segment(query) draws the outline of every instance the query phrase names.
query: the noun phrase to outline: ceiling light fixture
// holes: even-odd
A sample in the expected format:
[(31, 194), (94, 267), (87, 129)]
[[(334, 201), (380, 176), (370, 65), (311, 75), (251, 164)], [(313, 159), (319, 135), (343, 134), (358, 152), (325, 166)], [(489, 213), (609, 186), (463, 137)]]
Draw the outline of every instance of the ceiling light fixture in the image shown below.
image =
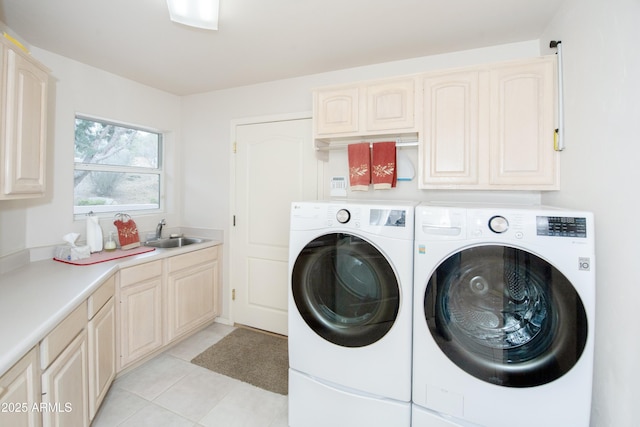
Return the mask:
[(219, 0), (167, 0), (167, 3), (171, 20), (178, 23), (194, 27), (212, 30), (218, 30)]

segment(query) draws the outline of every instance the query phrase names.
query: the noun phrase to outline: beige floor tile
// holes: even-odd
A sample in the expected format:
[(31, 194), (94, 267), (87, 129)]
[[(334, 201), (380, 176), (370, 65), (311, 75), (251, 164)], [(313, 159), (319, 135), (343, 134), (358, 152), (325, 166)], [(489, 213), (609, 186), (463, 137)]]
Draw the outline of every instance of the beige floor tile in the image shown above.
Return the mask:
[(189, 362), (198, 355), (220, 340), (234, 329), (233, 327), (214, 323), (214, 324), (200, 331), (171, 348), (166, 351), (165, 353)]
[(111, 427), (116, 426), (124, 421), (148, 404), (148, 401), (132, 393), (114, 386), (112, 386), (105, 398), (92, 424), (92, 427)]
[(153, 400), (166, 390), (185, 376), (196, 369), (198, 367), (190, 363), (165, 354), (163, 353), (136, 369), (126, 374), (121, 378), (117, 379), (115, 383), (116, 386), (136, 394), (148, 400)]
[(150, 402), (149, 404), (129, 418), (123, 423), (118, 426), (120, 427), (193, 427), (197, 425), (195, 423)]
[(235, 329), (231, 326), (214, 323), (155, 358), (117, 379), (112, 386), (91, 427), (143, 427), (147, 426), (194, 427), (287, 427), (287, 397), (270, 392), (191, 364), (190, 360)]
[(241, 383), (240, 386), (236, 387), (209, 412), (199, 423), (206, 427), (217, 427), (221, 426), (230, 427), (268, 427), (279, 417), (287, 411), (287, 397), (282, 395), (266, 391), (245, 383)]
[(182, 378), (154, 400), (155, 403), (180, 415), (194, 421), (198, 421), (213, 409), (224, 397), (242, 382), (233, 379), (210, 371), (204, 368), (201, 368)]
[(288, 421), (288, 401), (285, 405), (284, 409), (280, 412), (279, 413), (274, 420), (269, 426), (270, 427), (287, 427), (289, 426)]

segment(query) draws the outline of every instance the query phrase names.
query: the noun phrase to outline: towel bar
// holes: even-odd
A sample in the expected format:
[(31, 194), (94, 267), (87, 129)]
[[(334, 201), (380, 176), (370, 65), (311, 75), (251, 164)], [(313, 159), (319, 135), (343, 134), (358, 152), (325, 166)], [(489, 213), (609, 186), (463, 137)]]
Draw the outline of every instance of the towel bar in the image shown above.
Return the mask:
[[(328, 145), (322, 146), (316, 146), (316, 151), (327, 151), (341, 149), (346, 149), (350, 143), (354, 143), (353, 141), (348, 143), (333, 143)], [(419, 141), (415, 140), (416, 141), (408, 141), (396, 140), (396, 148), (409, 147), (416, 147), (419, 145)], [(374, 142), (369, 142), (370, 149), (373, 147)], [(366, 142), (368, 141), (359, 141), (362, 142)]]

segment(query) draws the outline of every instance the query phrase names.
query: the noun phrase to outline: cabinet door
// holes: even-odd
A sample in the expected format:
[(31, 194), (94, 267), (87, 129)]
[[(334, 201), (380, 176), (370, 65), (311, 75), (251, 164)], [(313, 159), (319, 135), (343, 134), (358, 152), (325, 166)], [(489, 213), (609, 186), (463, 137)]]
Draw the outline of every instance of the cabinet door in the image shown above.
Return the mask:
[(112, 297), (88, 323), (89, 349), (89, 416), (92, 421), (115, 376), (115, 311), (113, 299)]
[(88, 405), (87, 350), (87, 333), (84, 329), (48, 368), (42, 375), (42, 401), (46, 406), (46, 410), (42, 411), (43, 427), (89, 426)]
[(34, 409), (34, 407), (39, 408), (41, 392), (40, 379), (38, 368), (37, 356), (38, 350), (34, 348), (5, 374), (0, 379), (0, 425), (3, 426), (37, 427), (41, 426), (41, 416), (39, 411)]
[(337, 135), (358, 132), (359, 128), (359, 89), (357, 86), (340, 89), (330, 90), (321, 90), (314, 92), (315, 104), (314, 119), (316, 135), (321, 136)]
[(162, 346), (162, 323), (161, 290), (162, 284), (161, 277), (156, 278), (125, 287), (120, 289), (120, 359), (119, 366), (122, 368), (149, 354), (156, 349)]
[(419, 148), (419, 158), (421, 174), (420, 188), (442, 188), (448, 185), (477, 185), (479, 180), (479, 73), (475, 71), (466, 71), (425, 77), (423, 81), (423, 109), (424, 113), (423, 124), (423, 141)]
[(11, 49), (6, 49), (6, 96), (3, 132), (2, 138), (4, 142), (4, 158), (3, 173), (4, 183), (2, 191), (6, 198), (31, 197), (44, 195), (45, 186), (45, 163), (47, 112), (47, 97), (48, 73), (40, 67), (23, 56)]
[(168, 276), (167, 293), (167, 327), (168, 341), (172, 341), (205, 323), (214, 319), (217, 313), (216, 297), (218, 290), (218, 264), (216, 260), (200, 266), (179, 271)]
[(555, 57), (545, 57), (532, 61), (495, 67), (491, 70), (490, 77), (491, 94), (490, 109), (491, 122), (490, 129), (491, 152), (490, 157), (490, 185), (530, 186), (542, 190), (546, 185), (551, 189), (556, 189), (557, 153), (554, 149), (554, 129)]
[(414, 129), (415, 123), (415, 79), (411, 78), (374, 84), (370, 84), (365, 87), (367, 107), (366, 110), (366, 132), (383, 131), (401, 131)]

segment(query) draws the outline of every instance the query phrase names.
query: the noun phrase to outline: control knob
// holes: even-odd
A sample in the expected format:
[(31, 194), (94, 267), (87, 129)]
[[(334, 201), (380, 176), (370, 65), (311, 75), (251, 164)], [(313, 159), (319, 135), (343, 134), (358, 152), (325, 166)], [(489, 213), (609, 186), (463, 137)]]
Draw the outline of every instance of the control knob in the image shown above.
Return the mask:
[(506, 232), (508, 230), (509, 226), (507, 219), (502, 216), (493, 216), (489, 221), (488, 225), (491, 231), (498, 234)]
[(351, 214), (348, 210), (344, 209), (340, 209), (336, 214), (336, 218), (339, 223), (343, 224), (347, 223), (350, 219)]

